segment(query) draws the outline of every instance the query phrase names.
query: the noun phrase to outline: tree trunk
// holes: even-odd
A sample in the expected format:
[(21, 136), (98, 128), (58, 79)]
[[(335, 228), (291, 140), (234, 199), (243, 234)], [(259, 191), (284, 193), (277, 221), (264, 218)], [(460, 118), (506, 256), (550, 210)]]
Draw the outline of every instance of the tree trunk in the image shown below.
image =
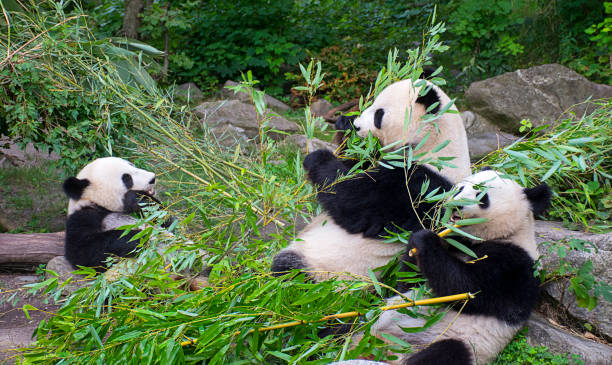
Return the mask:
[(58, 232), (56, 233), (13, 234), (0, 234), (0, 264), (32, 263), (36, 264), (41, 263), (46, 263), (54, 257), (64, 255), (64, 232)]
[[(169, 30), (166, 22), (164, 25), (165, 30), (164, 35), (164, 58), (163, 71), (162, 71), (164, 79), (167, 78), (168, 73), (169, 61)], [(166, 14), (166, 19), (168, 18), (168, 14), (169, 4), (166, 4), (165, 8)]]
[(123, 26), (121, 32), (123, 36), (134, 39), (138, 39), (138, 30), (141, 24), (140, 15), (144, 5), (142, 0), (125, 0), (125, 6), (123, 22)]

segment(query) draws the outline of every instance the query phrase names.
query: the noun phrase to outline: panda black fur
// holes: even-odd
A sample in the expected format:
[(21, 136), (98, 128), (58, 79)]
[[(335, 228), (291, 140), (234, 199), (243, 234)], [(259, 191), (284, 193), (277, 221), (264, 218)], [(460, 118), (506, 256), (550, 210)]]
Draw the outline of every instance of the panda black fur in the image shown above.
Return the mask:
[(137, 168), (130, 162), (116, 157), (98, 158), (85, 166), (76, 176), (66, 179), (63, 185), (63, 190), (69, 198), (65, 243), (65, 257), (73, 265), (93, 267), (100, 271), (105, 270), (104, 261), (111, 255), (123, 257), (131, 256), (139, 241), (129, 241), (139, 230), (129, 231), (125, 236), (121, 237), (124, 231), (115, 229), (121, 226), (135, 223), (136, 219), (129, 214), (140, 211), (140, 203), (144, 201), (154, 199), (155, 173)]
[[(454, 156), (453, 164), (457, 167), (445, 167), (440, 170), (426, 164), (414, 165), (407, 169), (375, 167), (355, 177), (334, 184), (335, 180), (350, 169), (353, 162), (337, 158), (331, 151), (319, 150), (307, 155), (304, 164), (310, 180), (319, 187), (318, 198), (326, 212), (313, 220), (291, 245), (277, 254), (273, 261), (272, 272), (283, 272), (293, 269), (305, 269), (324, 272), (346, 272), (356, 275), (367, 275), (368, 270), (385, 264), (406, 246), (402, 244), (385, 244), (378, 237), (387, 230), (397, 231), (397, 226), (411, 231), (420, 229), (428, 223), (428, 218), (432, 205), (421, 202), (418, 207), (413, 201), (417, 201), (423, 182), (429, 181), (429, 192), (436, 188), (447, 190), (456, 182), (470, 174), (469, 157), (466, 134), (460, 115), (455, 113), (444, 113), (434, 123), (420, 124), (420, 119), (430, 107), (435, 111), (450, 102), (450, 98), (439, 88), (427, 81), (420, 87), (413, 87), (412, 80), (404, 80), (390, 85), (381, 92), (371, 106), (358, 117), (342, 117), (335, 123), (338, 129), (355, 128), (363, 138), (370, 132), (385, 146), (398, 142), (417, 146), (428, 132), (430, 137), (415, 154), (426, 151), (428, 157)], [(451, 142), (440, 151), (432, 152), (433, 148), (447, 140)], [(421, 87), (430, 88), (424, 96), (419, 95)], [(405, 115), (409, 115), (413, 118), (405, 125)], [(314, 277), (324, 278), (328, 275), (318, 274)], [(450, 110), (457, 111), (453, 105)]]
[[(411, 333), (404, 332), (401, 328), (424, 326), (424, 319), (392, 311), (384, 312), (371, 329), (373, 334), (388, 333), (403, 339), (417, 348), (429, 346), (400, 363), (404, 365), (425, 364), (483, 364), (493, 360), (526, 322), (537, 300), (539, 289), (539, 280), (533, 276), (534, 261), (538, 258), (536, 246), (533, 215), (540, 213), (548, 207), (551, 195), (550, 188), (545, 184), (527, 189), (491, 170), (477, 173), (458, 184), (460, 191), (454, 199), (476, 199), (483, 184), (489, 188), (480, 203), (462, 206), (459, 214), (452, 215), (455, 219), (488, 218), (488, 222), (464, 227), (465, 231), (484, 240), (474, 241), (464, 238), (455, 238), (473, 250), (480, 259), (475, 261), (453, 250), (433, 232), (424, 230), (414, 233), (410, 239), (408, 249), (416, 248), (416, 256), (403, 258), (416, 263), (436, 297), (469, 292), (476, 294), (475, 298), (469, 301), (458, 316), (456, 310), (462, 307), (460, 302), (448, 311), (442, 319), (423, 332)], [(391, 304), (400, 298), (390, 299)], [(414, 293), (408, 292), (406, 296), (411, 297)]]

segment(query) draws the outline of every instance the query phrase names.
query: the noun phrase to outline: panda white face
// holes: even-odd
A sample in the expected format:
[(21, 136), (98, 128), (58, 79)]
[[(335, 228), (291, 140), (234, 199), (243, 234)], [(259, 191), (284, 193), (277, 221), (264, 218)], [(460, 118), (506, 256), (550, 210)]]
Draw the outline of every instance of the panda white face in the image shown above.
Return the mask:
[(506, 239), (512, 239), (524, 231), (530, 230), (533, 236), (531, 225), (533, 221), (533, 214), (539, 214), (549, 205), (551, 194), (550, 188), (545, 184), (540, 185), (530, 189), (524, 188), (511, 179), (501, 177), (499, 173), (492, 170), (488, 170), (479, 172), (464, 179), (455, 186), (459, 191), (452, 199), (467, 201), (453, 213), (452, 220), (475, 218), (486, 218), (488, 222), (461, 227), (461, 229), (485, 240)]
[(143, 195), (154, 196), (155, 178), (155, 173), (137, 168), (132, 163), (117, 157), (98, 158), (87, 165), (74, 177), (67, 179), (64, 185), (64, 190), (70, 199), (68, 215), (83, 206), (95, 204), (114, 212), (132, 212), (137, 206), (137, 200)]
[(360, 137), (365, 137), (370, 133), (379, 140), (383, 147), (399, 140), (404, 144), (408, 143), (415, 144), (419, 142), (427, 132), (425, 130), (421, 130), (419, 120), (425, 113), (426, 109), (424, 105), (415, 102), (418, 96), (418, 90), (413, 87), (412, 81), (409, 79), (394, 83), (385, 88), (377, 97), (371, 106), (364, 110), (362, 114), (355, 119), (353, 123)]

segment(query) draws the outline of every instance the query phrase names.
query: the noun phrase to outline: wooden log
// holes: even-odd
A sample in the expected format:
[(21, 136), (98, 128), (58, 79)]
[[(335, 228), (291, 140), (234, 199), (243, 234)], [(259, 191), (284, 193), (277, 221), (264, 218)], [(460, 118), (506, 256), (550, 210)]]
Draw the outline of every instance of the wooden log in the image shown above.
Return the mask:
[(65, 232), (57, 232), (55, 233), (14, 234), (0, 234), (0, 264), (15, 263), (46, 263), (54, 257), (64, 255), (64, 242)]

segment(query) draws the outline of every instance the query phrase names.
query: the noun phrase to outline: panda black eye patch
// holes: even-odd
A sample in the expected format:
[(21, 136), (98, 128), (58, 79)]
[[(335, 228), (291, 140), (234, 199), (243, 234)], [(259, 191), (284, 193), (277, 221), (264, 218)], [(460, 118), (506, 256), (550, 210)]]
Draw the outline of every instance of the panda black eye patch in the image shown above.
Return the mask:
[(124, 184), (127, 189), (131, 189), (133, 186), (133, 180), (130, 174), (125, 173), (125, 174), (122, 175), (122, 180)]
[(374, 126), (379, 129), (381, 128), (382, 123), (382, 119), (384, 115), (384, 110), (382, 109), (378, 109), (375, 111), (374, 120)]
[(488, 193), (485, 193), (480, 200), (479, 205), (482, 209), (485, 209), (489, 207), (490, 203)]

